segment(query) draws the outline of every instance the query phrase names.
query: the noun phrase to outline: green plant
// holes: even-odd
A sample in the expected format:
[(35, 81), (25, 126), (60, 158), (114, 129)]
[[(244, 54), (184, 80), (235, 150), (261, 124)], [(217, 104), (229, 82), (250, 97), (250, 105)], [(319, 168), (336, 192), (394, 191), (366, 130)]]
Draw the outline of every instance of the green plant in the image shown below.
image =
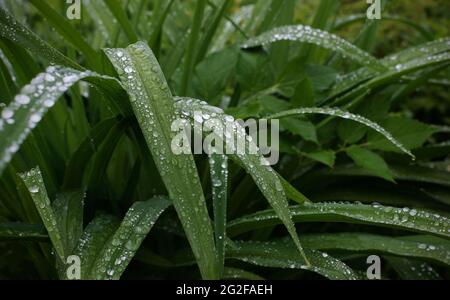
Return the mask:
[[(383, 21), (367, 21), (358, 37), (351, 42), (339, 37), (339, 31), (365, 19), (355, 16), (338, 18), (341, 1), (321, 0), (312, 20), (298, 19), (294, 11), (303, 1), (235, 1), (227, 0), (171, 1), (156, 0), (122, 1), (115, 0), (83, 1), (81, 22), (65, 18), (66, 5), (60, 1), (4, 1), (0, 9), (0, 89), (3, 103), (0, 112), (0, 278), (71, 279), (67, 271), (69, 257), (76, 255), (81, 259), (81, 279), (158, 278), (196, 278), (297, 279), (323, 277), (331, 279), (365, 279), (367, 255), (377, 254), (383, 257), (383, 278), (432, 279), (448, 277), (450, 258), (450, 202), (448, 90), (450, 40), (423, 26), (392, 14)], [(180, 116), (195, 122), (195, 112), (201, 112), (205, 119), (213, 115), (223, 124), (231, 120), (255, 118), (281, 121), (280, 162), (272, 167), (261, 165), (261, 155), (247, 154), (176, 155), (171, 151), (173, 121)], [(386, 21), (400, 23), (408, 27), (415, 44), (381, 59), (372, 54), (375, 43), (380, 49), (384, 41), (373, 38), (379, 25)], [(439, 106), (429, 98), (441, 99)]]

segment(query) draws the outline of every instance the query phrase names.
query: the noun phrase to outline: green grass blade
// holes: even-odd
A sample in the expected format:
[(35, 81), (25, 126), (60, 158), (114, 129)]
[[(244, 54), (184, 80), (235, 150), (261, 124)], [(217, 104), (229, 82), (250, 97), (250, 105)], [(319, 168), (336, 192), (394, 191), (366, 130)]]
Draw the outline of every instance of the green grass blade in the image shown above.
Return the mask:
[(302, 242), (306, 248), (320, 250), (342, 250), (354, 252), (390, 254), (406, 257), (414, 257), (418, 259), (427, 259), (450, 265), (450, 246), (449, 241), (438, 239), (440, 243), (425, 242), (422, 236), (416, 236), (406, 239), (363, 233), (339, 233), (325, 234), (310, 234), (302, 235)]
[(23, 181), (28, 189), (37, 209), (46, 228), (51, 241), (60, 260), (64, 261), (66, 253), (63, 240), (58, 226), (57, 219), (54, 212), (49, 198), (48, 197), (46, 189), (41, 172), (38, 168), (30, 170), (29, 172), (20, 175)]
[(22, 86), (28, 82), (39, 72), (40, 68), (29, 53), (23, 48), (17, 44), (7, 39), (0, 39), (0, 47), (3, 53), (10, 64), (13, 72), (16, 78), (16, 86)]
[[(442, 170), (420, 166), (405, 166), (401, 165), (391, 164), (389, 167), (395, 180), (401, 180), (415, 182), (429, 183), (441, 185), (446, 186), (450, 186), (450, 172)], [(354, 176), (362, 176), (367, 175), (363, 170), (359, 170), (350, 166), (344, 167), (338, 167), (330, 173), (337, 175)]]
[(171, 148), (173, 134), (170, 130), (172, 122), (175, 117), (175, 109), (173, 105), (173, 99), (158, 63), (152, 52), (145, 43), (140, 42), (125, 49), (108, 49), (106, 52), (116, 68), (130, 96), (132, 105), (148, 146), (152, 153), (154, 160), (176, 209), (197, 260), (203, 278), (217, 278), (216, 257), (213, 233), (204, 198), (193, 157), (188, 155), (178, 156), (174, 155)]
[(16, 20), (10, 14), (0, 7), (0, 36), (10, 40), (26, 49), (32, 53), (39, 53), (41, 57), (45, 58), (51, 63), (65, 66), (77, 69), (83, 69), (82, 67), (61, 53), (39, 37), (38, 36)]
[(114, 43), (119, 28), (116, 19), (103, 1), (93, 0), (83, 0), (83, 6), (95, 25), (95, 27), (99, 29), (100, 33), (104, 40), (110, 44)]
[[(245, 151), (246, 154), (239, 154), (232, 155), (232, 158), (238, 162), (250, 174), (257, 185), (284, 224), (303, 256), (304, 256), (303, 250), (297, 235), (295, 228), (288, 210), (288, 202), (281, 182), (277, 174), (270, 166), (261, 164), (263, 161), (261, 155), (249, 154), (249, 151)], [(233, 145), (234, 135), (241, 135), (241, 137), (246, 135), (245, 130), (229, 116), (225, 115), (222, 110), (212, 106), (207, 105), (199, 100), (187, 98), (177, 98), (176, 107), (181, 117), (186, 116), (194, 117), (194, 112), (202, 112), (202, 116), (213, 116), (222, 124), (227, 124), (232, 119), (234, 124), (235, 132), (230, 134), (228, 138), (226, 133), (222, 140), (225, 139), (225, 145)], [(257, 148), (253, 141), (251, 144), (244, 146)], [(305, 256), (305, 261), (309, 260)], [(227, 126), (223, 125), (224, 129)]]
[(227, 249), (227, 258), (233, 258), (257, 265), (267, 267), (293, 269), (299, 269), (308, 270), (319, 274), (329, 279), (338, 280), (353, 280), (357, 279), (356, 274), (346, 265), (342, 262), (332, 257), (325, 253), (314, 250), (304, 249), (310, 261), (312, 266), (308, 266), (293, 244), (291, 248), (288, 243), (278, 241), (266, 242), (245, 242), (235, 241), (232, 246)]
[(86, 174), (86, 184), (88, 188), (88, 194), (92, 195), (97, 196), (103, 181), (110, 161), (119, 142), (123, 136), (126, 129), (126, 121), (122, 120), (123, 121), (116, 122), (99, 147), (91, 159), (92, 163), (89, 170)]
[(430, 56), (426, 55), (416, 59), (414, 59), (405, 63), (400, 63), (396, 65), (389, 71), (377, 76), (363, 84), (358, 85), (358, 87), (349, 91), (349, 92), (342, 96), (337, 97), (334, 95), (321, 104), (325, 105), (333, 101), (333, 105), (345, 105), (349, 106), (354, 105), (364, 98), (358, 96), (363, 95), (369, 91), (373, 90), (390, 83), (405, 75), (430, 67), (447, 64), (450, 60), (450, 52), (439, 54)]
[(250, 48), (270, 44), (279, 41), (295, 41), (312, 44), (335, 51), (360, 63), (370, 69), (377, 71), (385, 71), (386, 67), (379, 61), (371, 55), (348, 42), (336, 36), (324, 31), (301, 25), (297, 25), (293, 26), (285, 26), (276, 28), (260, 35), (245, 42), (242, 46), (244, 48)]
[(415, 158), (413, 154), (387, 131), (382, 127), (376, 123), (366, 118), (359, 115), (353, 114), (339, 109), (333, 108), (316, 108), (312, 107), (310, 108), (300, 108), (282, 112), (269, 116), (270, 119), (276, 119), (299, 115), (310, 114), (318, 114), (329, 115), (335, 117), (351, 120), (362, 124), (374, 130), (384, 136), (387, 140), (398, 148), (402, 151), (407, 154), (413, 158)]
[(14, 154), (18, 151), (21, 145), (30, 133), (38, 124), (49, 109), (54, 106), (57, 100), (73, 85), (80, 80), (92, 77), (96, 77), (106, 81), (110, 80), (115, 81), (106, 77), (101, 77), (90, 71), (82, 72), (71, 69), (56, 67), (49, 67), (46, 72), (40, 74), (32, 80), (30, 84), (22, 88), (21, 93), (16, 96), (14, 101), (2, 110), (0, 122), (0, 139), (2, 142), (0, 145), (0, 175)]
[(85, 41), (83, 37), (75, 27), (64, 17), (59, 14), (49, 5), (45, 1), (35, 0), (28, 1), (45, 17), (56, 30), (65, 40), (69, 42), (81, 52), (86, 58), (90, 65), (93, 69), (97, 70), (96, 66), (98, 62), (98, 56), (95, 50)]
[(0, 242), (11, 241), (29, 241), (44, 242), (48, 241), (48, 235), (44, 227), (40, 225), (21, 223), (0, 223)]
[[(388, 56), (382, 59), (382, 63), (391, 69), (395, 69), (396, 66), (420, 59), (425, 59), (429, 56), (433, 56), (450, 50), (450, 38), (443, 38), (431, 42), (408, 48), (397, 53)], [(353, 72), (339, 77), (334, 87), (333, 88), (332, 95), (337, 95), (362, 82), (371, 78), (377, 74), (366, 68), (362, 68)]]
[[(157, 41), (159, 36), (162, 34), (162, 29), (165, 21), (175, 0), (168, 0), (170, 1), (166, 3), (164, 8), (162, 12), (157, 14), (157, 18), (152, 19), (152, 32), (148, 42), (148, 44), (151, 48), (155, 47)], [(167, 2), (165, 1), (160, 1), (163, 2)]]
[(227, 212), (228, 182), (228, 160), (227, 156), (220, 154), (211, 154), (209, 158), (210, 171), (212, 188), (214, 219), (214, 228), (219, 272), (222, 278), (224, 267), (225, 247)]
[(200, 44), (196, 58), (196, 62), (198, 63), (204, 59), (208, 51), (209, 46), (210, 47), (215, 34), (219, 28), (220, 23), (224, 17), (225, 14), (231, 3), (230, 1), (226, 0), (222, 0), (221, 5), (217, 8), (212, 21)]
[[(387, 206), (337, 203), (319, 203), (300, 206), (294, 206), (290, 208), (292, 217), (295, 222), (339, 222), (359, 224), (364, 224), (401, 229), (407, 231), (420, 232), (435, 235), (450, 239), (450, 220), (446, 217), (420, 210), (405, 208), (396, 208)], [(281, 223), (273, 210), (263, 211), (229, 222), (227, 231), (230, 237), (258, 228), (262, 228)]]
[(93, 128), (85, 139), (80, 144), (69, 159), (66, 165), (67, 165), (65, 172), (63, 185), (64, 189), (76, 188), (82, 185), (83, 175), (89, 162), (95, 153), (113, 127), (116, 122), (117, 118), (111, 118), (102, 121)]
[(280, 175), (278, 175), (279, 179), (280, 179), (287, 197), (292, 200), (298, 203), (299, 204), (311, 203), (311, 201), (294, 187), (286, 180)]
[(397, 257), (387, 256), (385, 258), (389, 264), (398, 274), (403, 280), (442, 280), (439, 274), (428, 264), (422, 261), (406, 259)]
[[(330, 21), (336, 14), (338, 8), (340, 4), (340, 1), (332, 0), (321, 0), (312, 24), (311, 23), (311, 27), (318, 29), (325, 30), (329, 29)], [(320, 52), (317, 46), (311, 45), (306, 45), (300, 49), (300, 55), (304, 55), (306, 61), (310, 62), (317, 62), (320, 55)]]
[(121, 224), (117, 230), (104, 246), (92, 268), (90, 276), (95, 279), (103, 280), (107, 279), (118, 280), (132, 259), (136, 252), (158, 218), (171, 203), (166, 198), (158, 197), (145, 202), (137, 202), (130, 208)]
[(111, 12), (117, 20), (121, 26), (127, 37), (129, 41), (129, 42), (134, 43), (138, 41), (138, 37), (134, 30), (133, 26), (128, 17), (125, 10), (123, 9), (121, 4), (120, 1), (116, 0), (104, 0), (105, 3)]
[(198, 0), (196, 4), (195, 12), (193, 18), (192, 24), (186, 49), (186, 54), (184, 60), (184, 68), (182, 77), (181, 82), (181, 89), (180, 91), (181, 95), (186, 95), (188, 88), (189, 80), (194, 71), (196, 54), (197, 54), (197, 42), (199, 39), (203, 18), (207, 0)]
[[(419, 23), (415, 22), (403, 17), (395, 15), (389, 15), (384, 13), (381, 21), (393, 21), (401, 23), (409, 26), (413, 29), (420, 33), (426, 40), (432, 40), (433, 38), (432, 34), (426, 29), (426, 27)], [(337, 31), (342, 29), (348, 26), (358, 22), (362, 22), (367, 20), (367, 14), (355, 14), (354, 15), (350, 15), (342, 17), (337, 19), (332, 31)]]
[(92, 267), (97, 259), (103, 248), (106, 243), (116, 231), (120, 224), (120, 222), (114, 217), (106, 215), (102, 215), (95, 218), (85, 229), (73, 254), (79, 256), (81, 261), (81, 279), (91, 279), (90, 274)]
[(57, 224), (58, 224), (66, 253), (71, 253), (77, 244), (83, 232), (83, 218), (84, 196), (84, 192), (80, 191), (74, 191), (72, 192), (67, 192), (62, 194), (58, 194), (55, 200), (52, 204), (53, 209)]
[(265, 279), (260, 276), (255, 274), (241, 269), (226, 267), (224, 271), (223, 279), (228, 279), (237, 280), (235, 279), (242, 280), (263, 280)]

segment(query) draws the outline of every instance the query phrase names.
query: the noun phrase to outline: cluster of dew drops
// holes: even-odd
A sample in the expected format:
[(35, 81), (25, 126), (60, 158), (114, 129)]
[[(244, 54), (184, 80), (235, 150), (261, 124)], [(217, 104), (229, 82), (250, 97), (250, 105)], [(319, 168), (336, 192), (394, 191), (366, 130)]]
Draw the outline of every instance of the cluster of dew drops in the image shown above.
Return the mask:
[[(222, 109), (208, 104), (207, 102), (196, 99), (188, 98), (175, 98), (176, 102), (175, 105), (180, 112), (181, 110), (181, 116), (194, 118), (194, 122), (200, 123), (211, 120), (216, 120), (225, 127), (224, 138), (226, 145), (234, 146), (236, 140), (247, 140), (246, 147), (251, 145), (256, 149), (257, 155), (249, 155), (248, 151), (240, 154), (238, 150), (236, 155), (245, 166), (247, 170), (253, 177), (256, 181), (259, 187), (265, 192), (269, 189), (268, 185), (274, 185), (276, 191), (280, 194), (284, 193), (284, 190), (277, 176), (265, 158), (261, 154), (250, 135), (247, 135), (245, 130), (232, 116), (224, 114)], [(263, 176), (257, 175), (262, 169), (257, 167), (258, 164), (264, 167), (265, 172), (269, 172), (272, 179), (269, 183)]]
[[(2, 153), (2, 158), (6, 163), (14, 153), (17, 152), (21, 144), (27, 136), (37, 125), (42, 120), (43, 116), (55, 103), (59, 97), (71, 87), (74, 83), (83, 78), (93, 74), (88, 71), (82, 72), (55, 66), (50, 66), (42, 73), (38, 75), (28, 84), (23, 87), (20, 92), (9, 105), (1, 110), (0, 117), (0, 131), (13, 130), (17, 127), (21, 129), (19, 136), (12, 135), (6, 149), (6, 153)], [(25, 129), (21, 127), (24, 118), (25, 120)]]
[[(155, 112), (157, 109), (169, 112), (170, 108), (167, 103), (162, 103), (158, 108), (154, 107), (152, 101), (138, 101), (138, 99), (146, 99), (144, 84), (136, 76), (136, 70), (132, 62), (130, 55), (125, 51), (121, 49), (107, 49), (106, 52), (113, 60), (120, 76), (124, 84), (130, 92), (130, 100), (139, 120), (143, 124), (142, 128), (145, 134), (147, 141), (152, 144), (152, 149), (155, 155), (159, 158), (158, 163), (161, 176), (165, 176), (170, 170), (168, 163), (177, 163), (177, 161), (168, 160), (169, 156), (167, 147), (162, 142), (160, 135), (164, 133), (164, 128), (160, 128), (159, 124), (164, 118), (158, 118)], [(145, 73), (152, 75), (145, 80), (149, 80), (154, 86), (158, 86), (160, 91), (168, 95), (169, 91), (167, 85), (155, 74), (160, 71), (156, 66), (152, 66), (150, 72)], [(143, 60), (151, 59), (146, 53), (144, 45), (136, 44), (131, 46), (135, 54), (142, 56)], [(171, 120), (176, 116), (167, 113), (167, 117)], [(143, 63), (142, 67), (144, 71), (147, 65)]]
[[(107, 278), (113, 278), (116, 273), (119, 273), (126, 268), (126, 266), (140, 246), (142, 241), (148, 233), (150, 229), (154, 224), (153, 219), (148, 215), (159, 216), (165, 209), (148, 208), (144, 209), (137, 209), (132, 207), (127, 213), (119, 229), (113, 237), (111, 243), (112, 247), (107, 248), (99, 263), (100, 263), (97, 275), (99, 278), (106, 274)], [(125, 247), (121, 250), (119, 255), (116, 255), (121, 247)]]
[(363, 51), (357, 47), (337, 36), (322, 30), (313, 28), (307, 25), (293, 25), (288, 26), (284, 26), (276, 28), (257, 37), (249, 40), (242, 45), (243, 48), (249, 48), (262, 45), (264, 46), (273, 42), (285, 40), (305, 42), (319, 45), (325, 48), (339, 51), (344, 57), (349, 56), (365, 63), (370, 62), (375, 65), (379, 64), (376, 59), (369, 54)]
[[(413, 208), (406, 207), (400, 208), (388, 206), (384, 206), (376, 202), (370, 204), (374, 214), (356, 215), (356, 217), (366, 220), (391, 224), (396, 224), (412, 228), (419, 228), (424, 231), (433, 232), (438, 231), (443, 234), (450, 235), (450, 220), (446, 217), (426, 211), (420, 211)], [(322, 212), (328, 212), (344, 214), (350, 217), (355, 216), (354, 213), (348, 210), (350, 205), (363, 208), (368, 206), (357, 201), (355, 202), (326, 202), (317, 204), (316, 207)], [(432, 246), (423, 249), (431, 250), (435, 250), (437, 248)], [(391, 216), (391, 219), (387, 220), (385, 216)], [(423, 245), (418, 248), (422, 249)], [(421, 221), (426, 219), (426, 222)]]
[(58, 237), (58, 240), (61, 240), (59, 232), (57, 229), (57, 225), (56, 220), (50, 210), (47, 209), (51, 207), (50, 201), (47, 196), (45, 192), (44, 182), (41, 174), (39, 170), (36, 168), (20, 175), (32, 196), (33, 199), (37, 207), (49, 233)]

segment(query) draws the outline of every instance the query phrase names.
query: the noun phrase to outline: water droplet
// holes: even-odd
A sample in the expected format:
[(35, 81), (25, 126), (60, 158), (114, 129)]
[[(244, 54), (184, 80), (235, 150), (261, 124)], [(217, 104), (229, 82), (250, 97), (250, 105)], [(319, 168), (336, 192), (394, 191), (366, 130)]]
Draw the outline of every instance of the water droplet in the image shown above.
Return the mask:
[(5, 108), (2, 112), (1, 114), (2, 118), (6, 120), (11, 119), (14, 115), (14, 111), (8, 108)]
[(39, 192), (39, 187), (37, 186), (33, 186), (29, 188), (29, 191), (34, 194)]
[(30, 98), (28, 96), (24, 95), (18, 95), (15, 97), (15, 101), (16, 101), (20, 104), (25, 105), (30, 103)]
[(55, 81), (55, 77), (54, 76), (50, 74), (46, 74), (45, 77), (45, 81), (49, 82), (53, 82)]

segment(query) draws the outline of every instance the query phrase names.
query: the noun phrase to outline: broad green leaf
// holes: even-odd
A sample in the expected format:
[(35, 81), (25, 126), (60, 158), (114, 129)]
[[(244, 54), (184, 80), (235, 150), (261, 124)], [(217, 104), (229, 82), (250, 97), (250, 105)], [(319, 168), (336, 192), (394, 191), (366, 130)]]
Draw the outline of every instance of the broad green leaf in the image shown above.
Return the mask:
[[(377, 204), (373, 205), (334, 203), (317, 203), (290, 207), (292, 217), (295, 222), (342, 222), (358, 224), (363, 224), (394, 228), (416, 232), (421, 232), (438, 236), (450, 239), (450, 219), (440, 215), (422, 210), (406, 208), (396, 208)], [(267, 210), (237, 219), (228, 223), (228, 233), (231, 238), (238, 234), (259, 228), (269, 227), (280, 223), (273, 210)]]
[(265, 45), (284, 40), (295, 41), (312, 44), (337, 52), (356, 61), (370, 69), (377, 71), (382, 71), (386, 70), (382, 63), (368, 53), (358, 48), (350, 43), (339, 37), (322, 30), (312, 28), (308, 26), (300, 25), (293, 26), (287, 26), (279, 27), (264, 33), (259, 36), (246, 41), (242, 46), (244, 48), (250, 48)]
[(66, 253), (71, 253), (77, 244), (83, 232), (83, 221), (84, 195), (83, 191), (75, 191), (58, 194), (52, 205), (54, 213), (59, 229)]
[(225, 50), (209, 55), (196, 67), (193, 88), (197, 95), (202, 98), (209, 99), (215, 103), (219, 103), (217, 97), (221, 96), (230, 78), (236, 67), (238, 55), (236, 49), (225, 49)]
[(48, 241), (48, 235), (44, 227), (40, 225), (21, 223), (0, 223), (0, 241), (4, 242), (5, 241), (37, 241), (39, 242), (44, 241)]
[(164, 197), (157, 197), (145, 202), (137, 202), (130, 208), (121, 224), (117, 230), (106, 243), (101, 251), (92, 267), (90, 276), (95, 279), (110, 279), (115, 280), (119, 279), (132, 259), (136, 252), (158, 218), (171, 203)]
[[(409, 150), (415, 149), (423, 145), (436, 130), (432, 127), (418, 121), (409, 118), (397, 117), (390, 117), (380, 124), (388, 131), (401, 143)], [(398, 151), (398, 149), (385, 141), (379, 134), (373, 133), (369, 133), (368, 138), (368, 144), (370, 148), (387, 151)]]
[(245, 262), (255, 264), (260, 266), (277, 268), (300, 269), (311, 271), (319, 274), (329, 279), (340, 280), (353, 280), (357, 279), (356, 274), (346, 265), (340, 261), (330, 256), (326, 253), (314, 250), (304, 249), (311, 263), (311, 267), (307, 265), (302, 257), (298, 252), (294, 244), (287, 242), (276, 241), (268, 242), (244, 242), (236, 241), (227, 251), (227, 258), (239, 259)]
[(264, 91), (273, 83), (275, 79), (275, 75), (273, 73), (273, 67), (271, 63), (267, 54), (259, 52), (248, 52), (240, 51), (237, 64), (236, 72), (237, 72), (236, 76), (238, 82), (244, 91), (248, 91), (253, 93), (257, 93), (262, 90)]
[(269, 117), (269, 119), (273, 119), (284, 118), (292, 116), (308, 114), (319, 114), (328, 115), (340, 118), (347, 119), (360, 123), (374, 130), (384, 136), (387, 140), (405, 153), (414, 158), (414, 155), (407, 149), (387, 131), (382, 127), (376, 123), (369, 120), (361, 116), (346, 112), (339, 109), (331, 108), (316, 108), (312, 107), (310, 108), (303, 108), (295, 109), (274, 114)]
[[(266, 160), (259, 154), (251, 154), (250, 148), (258, 149), (254, 142), (250, 141), (245, 143), (245, 148), (244, 154), (234, 151), (232, 157), (235, 160), (249, 173), (269, 203), (274, 209), (296, 244), (301, 254), (305, 257), (303, 250), (298, 238), (295, 228), (288, 210), (288, 202), (285, 195), (283, 186), (276, 172), (268, 165)], [(228, 132), (224, 136), (218, 138), (222, 143), (225, 142), (225, 148), (232, 150), (234, 144), (235, 136), (248, 140), (247, 135), (244, 128), (231, 117), (224, 114), (222, 110), (216, 107), (210, 106), (200, 100), (188, 98), (176, 98), (175, 106), (181, 117), (188, 116), (197, 122), (197, 118), (193, 115), (197, 112), (202, 112), (202, 121), (208, 119), (213, 118), (214, 122), (218, 122), (215, 126), (220, 125)]]
[[(388, 97), (381, 98), (372, 98), (368, 99), (353, 109), (354, 113), (362, 116), (368, 119), (378, 123), (382, 120), (387, 117), (390, 108), (391, 102)], [(341, 140), (349, 144), (354, 144), (358, 142), (365, 137), (365, 136), (370, 129), (364, 125), (358, 124), (354, 122), (349, 122), (345, 120), (340, 120), (337, 128), (337, 132)]]
[(197, 171), (192, 155), (177, 156), (172, 152), (171, 145), (174, 134), (170, 131), (172, 122), (175, 118), (175, 111), (172, 97), (163, 74), (155, 57), (146, 44), (140, 42), (125, 49), (108, 49), (106, 52), (119, 74), (124, 85), (130, 96), (131, 104), (135, 113), (148, 146), (152, 153), (154, 160), (176, 209), (197, 260), (203, 277), (208, 279), (217, 278), (216, 258), (213, 233)]
[(309, 158), (322, 163), (330, 167), (333, 167), (335, 162), (336, 156), (335, 152), (331, 150), (326, 150), (324, 151), (301, 153), (304, 155)]
[(50, 108), (54, 106), (57, 100), (77, 82), (82, 79), (89, 80), (97, 80), (97, 84), (118, 84), (115, 79), (107, 77), (103, 77), (89, 71), (82, 72), (67, 68), (56, 67), (50, 66), (45, 72), (40, 74), (27, 85), (22, 88), (20, 94), (16, 95), (15, 100), (2, 110), (0, 122), (0, 139), (2, 142), (0, 145), (0, 175), (4, 169), (30, 133), (39, 123)]
[(304, 140), (313, 142), (317, 144), (318, 142), (317, 134), (316, 129), (313, 123), (309, 121), (304, 120), (300, 120), (296, 118), (283, 118), (280, 122), (281, 127), (286, 130), (296, 135), (301, 136)]
[(209, 154), (209, 160), (210, 170), (213, 200), (214, 222), (214, 229), (218, 262), (218, 266), (221, 278), (224, 270), (225, 244), (226, 233), (227, 211), (228, 183), (228, 156), (221, 154)]
[(293, 95), (291, 99), (291, 102), (294, 107), (310, 107), (314, 106), (315, 102), (315, 94), (313, 88), (313, 84), (310, 78), (309, 77), (305, 77), (297, 86)]
[(450, 254), (449, 241), (441, 239), (435, 238), (440, 243), (429, 242), (422, 236), (412, 236), (405, 239), (396, 237), (392, 237), (363, 233), (323, 233), (319, 234), (310, 234), (302, 235), (302, 242), (306, 248), (312, 249), (329, 251), (342, 250), (356, 252), (389, 254), (405, 257), (412, 257), (420, 259), (427, 259), (450, 265)]
[(311, 65), (309, 64), (305, 66), (305, 70), (311, 82), (312, 86), (317, 93), (323, 92), (328, 90), (332, 87), (336, 80), (338, 76), (337, 71), (331, 67), (320, 65)]
[(58, 224), (58, 220), (54, 212), (49, 198), (48, 197), (46, 189), (40, 169), (37, 168), (20, 175), (23, 181), (28, 189), (38, 211), (43, 223), (46, 228), (51, 241), (60, 260), (65, 261), (65, 255), (67, 254), (65, 251), (64, 244)]
[(348, 156), (350, 156), (356, 165), (367, 170), (372, 174), (378, 177), (380, 177), (392, 182), (394, 182), (394, 180), (387, 164), (382, 157), (375, 153), (371, 151), (358, 146), (352, 146), (345, 150)]

